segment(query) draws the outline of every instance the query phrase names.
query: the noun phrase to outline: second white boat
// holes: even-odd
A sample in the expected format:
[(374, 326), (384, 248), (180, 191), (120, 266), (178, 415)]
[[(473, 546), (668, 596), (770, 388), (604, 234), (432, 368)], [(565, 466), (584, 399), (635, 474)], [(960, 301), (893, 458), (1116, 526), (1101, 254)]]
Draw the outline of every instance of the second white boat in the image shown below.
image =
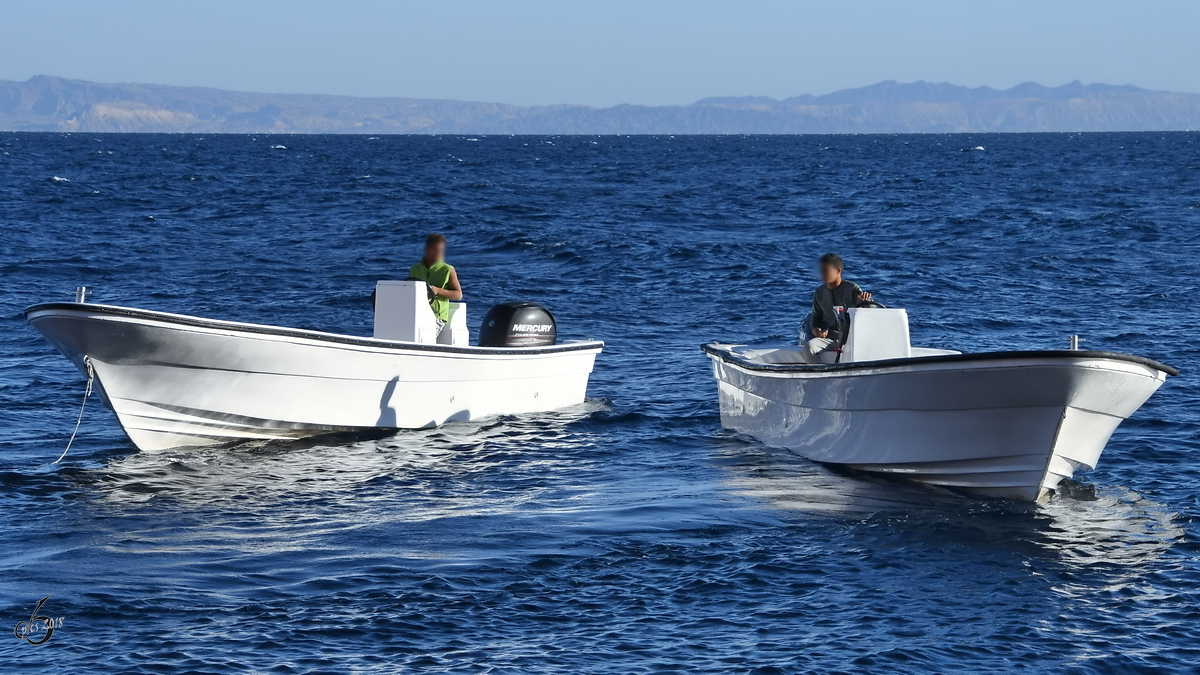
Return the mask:
[(1125, 354), (1077, 350), (967, 354), (910, 347), (906, 313), (893, 309), (851, 309), (848, 339), (839, 363), (823, 365), (804, 364), (799, 346), (766, 347), (712, 343), (704, 346), (717, 380), (722, 425), (750, 435), (770, 445), (788, 448), (810, 459), (988, 495), (1034, 501), (1045, 498), (1076, 471), (1093, 469), (1116, 426), (1135, 412), (1177, 370), (1149, 359)]

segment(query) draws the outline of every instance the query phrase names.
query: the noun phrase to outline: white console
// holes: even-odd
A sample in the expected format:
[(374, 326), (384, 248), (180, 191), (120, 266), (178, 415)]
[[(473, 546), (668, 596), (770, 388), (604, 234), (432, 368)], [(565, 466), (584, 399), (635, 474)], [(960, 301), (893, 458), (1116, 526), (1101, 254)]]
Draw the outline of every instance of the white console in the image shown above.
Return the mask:
[(439, 332), (436, 318), (429, 304), (426, 283), (421, 281), (379, 281), (376, 288), (374, 332), (374, 338), (425, 344), (441, 344), (463, 346), (469, 345), (469, 333), (467, 327), (465, 303), (450, 303), (450, 319), (445, 327)]
[(909, 327), (906, 311), (902, 309), (862, 308), (849, 308), (850, 326), (848, 338), (843, 348), (841, 363), (847, 363), (902, 358), (909, 358), (911, 354)]

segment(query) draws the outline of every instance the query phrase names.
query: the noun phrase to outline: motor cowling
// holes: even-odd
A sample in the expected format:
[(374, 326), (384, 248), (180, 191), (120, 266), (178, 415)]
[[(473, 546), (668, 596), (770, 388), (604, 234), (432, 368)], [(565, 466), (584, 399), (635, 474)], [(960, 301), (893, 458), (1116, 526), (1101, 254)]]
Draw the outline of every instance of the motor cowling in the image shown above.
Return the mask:
[(516, 301), (499, 304), (489, 309), (483, 320), (478, 342), (479, 347), (530, 347), (555, 345), (557, 341), (556, 325), (553, 316), (545, 307), (531, 302)]

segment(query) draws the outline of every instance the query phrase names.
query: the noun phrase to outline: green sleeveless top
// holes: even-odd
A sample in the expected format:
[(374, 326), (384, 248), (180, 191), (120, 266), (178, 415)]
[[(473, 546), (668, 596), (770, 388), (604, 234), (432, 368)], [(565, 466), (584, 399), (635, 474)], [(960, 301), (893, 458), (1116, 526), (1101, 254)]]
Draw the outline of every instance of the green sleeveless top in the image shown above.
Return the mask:
[[(427, 268), (423, 261), (411, 267), (409, 273), (410, 278), (424, 281), (431, 285), (443, 289), (447, 287), (453, 267), (443, 261)], [(449, 321), (450, 311), (448, 298), (437, 296), (429, 301), (435, 316), (442, 321)]]

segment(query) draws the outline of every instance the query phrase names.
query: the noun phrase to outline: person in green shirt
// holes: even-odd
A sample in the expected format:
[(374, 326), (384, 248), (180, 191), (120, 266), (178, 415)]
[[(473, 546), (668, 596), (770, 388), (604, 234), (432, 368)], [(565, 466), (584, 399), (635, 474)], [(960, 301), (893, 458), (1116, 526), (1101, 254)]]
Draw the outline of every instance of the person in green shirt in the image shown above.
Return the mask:
[(434, 233), (427, 236), (424, 247), (424, 254), (420, 262), (412, 266), (409, 271), (409, 279), (426, 281), (430, 305), (441, 329), (450, 320), (450, 301), (460, 301), (464, 296), (454, 267), (445, 262), (446, 239), (443, 235)]

